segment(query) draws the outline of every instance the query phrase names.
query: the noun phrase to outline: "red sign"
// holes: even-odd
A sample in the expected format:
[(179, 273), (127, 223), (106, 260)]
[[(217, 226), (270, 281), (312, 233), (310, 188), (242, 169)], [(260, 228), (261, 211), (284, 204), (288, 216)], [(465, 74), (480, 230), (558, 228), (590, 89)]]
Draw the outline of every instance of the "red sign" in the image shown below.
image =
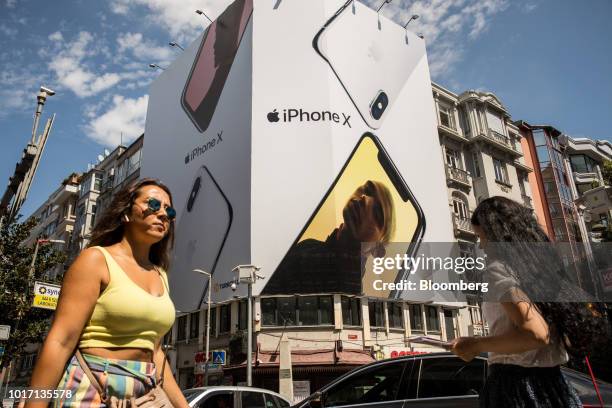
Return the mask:
[(349, 334), (348, 337), (349, 340), (356, 340), (358, 339), (358, 335), (354, 334)]
[(397, 350), (392, 350), (389, 357), (394, 358), (405, 356), (416, 355), (427, 354), (426, 352), (412, 351), (403, 351), (403, 350), (398, 352)]
[(206, 361), (206, 353), (204, 352), (196, 352), (195, 355), (194, 359), (196, 363), (202, 363)]

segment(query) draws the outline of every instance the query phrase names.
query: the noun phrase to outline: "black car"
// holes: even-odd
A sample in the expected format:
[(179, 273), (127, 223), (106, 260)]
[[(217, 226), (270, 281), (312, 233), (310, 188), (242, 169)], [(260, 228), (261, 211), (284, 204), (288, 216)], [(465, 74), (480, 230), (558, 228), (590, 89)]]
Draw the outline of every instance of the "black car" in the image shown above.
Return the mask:
[[(478, 407), (478, 396), (484, 384), (487, 374), (487, 362), (485, 357), (478, 357), (468, 363), (449, 353), (433, 353), (423, 355), (409, 356), (379, 361), (355, 369), (319, 390), (295, 406), (300, 408), (331, 407), (388, 407), (392, 408), (441, 407), (465, 408)], [(601, 407), (593, 384), (590, 378), (573, 370), (563, 368), (564, 373), (577, 391), (585, 407)], [(612, 385), (598, 380), (599, 391), (606, 407), (612, 407)]]

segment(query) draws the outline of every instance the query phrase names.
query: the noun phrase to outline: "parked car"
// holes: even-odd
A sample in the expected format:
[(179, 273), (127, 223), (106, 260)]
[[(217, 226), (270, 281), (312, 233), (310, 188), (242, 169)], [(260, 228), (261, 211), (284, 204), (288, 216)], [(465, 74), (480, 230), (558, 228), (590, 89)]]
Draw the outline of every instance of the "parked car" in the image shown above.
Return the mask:
[(190, 407), (197, 408), (285, 408), (291, 405), (289, 401), (277, 393), (264, 389), (240, 386), (209, 386), (189, 389), (182, 391)]
[[(450, 353), (433, 353), (420, 355), (402, 357), (379, 361), (354, 369), (316, 392), (295, 406), (302, 408), (335, 407), (383, 407), (396, 408), (439, 407), (470, 408), (479, 406), (478, 396), (483, 387), (487, 374), (487, 363), (485, 357), (478, 357), (467, 363)], [(564, 373), (577, 391), (585, 407), (601, 407), (593, 384), (590, 378), (576, 371), (563, 368)], [(599, 390), (606, 407), (612, 407), (612, 384), (598, 381)]]

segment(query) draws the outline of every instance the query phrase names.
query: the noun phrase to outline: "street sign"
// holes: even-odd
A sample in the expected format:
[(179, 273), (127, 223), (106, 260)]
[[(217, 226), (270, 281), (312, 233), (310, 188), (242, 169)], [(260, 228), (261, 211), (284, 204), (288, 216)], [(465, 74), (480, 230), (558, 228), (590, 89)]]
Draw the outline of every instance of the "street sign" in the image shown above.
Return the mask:
[(5, 347), (4, 346), (0, 346), (0, 359), (3, 355), (5, 350)]
[(225, 365), (226, 361), (226, 352), (223, 350), (218, 350), (216, 351), (212, 351), (212, 360), (213, 364), (224, 365)]
[(34, 291), (34, 296), (33, 307), (55, 310), (56, 309), (61, 287), (59, 285), (49, 284), (42, 282), (35, 282)]
[(9, 339), (10, 331), (10, 326), (8, 325), (0, 325), (0, 340), (7, 340)]

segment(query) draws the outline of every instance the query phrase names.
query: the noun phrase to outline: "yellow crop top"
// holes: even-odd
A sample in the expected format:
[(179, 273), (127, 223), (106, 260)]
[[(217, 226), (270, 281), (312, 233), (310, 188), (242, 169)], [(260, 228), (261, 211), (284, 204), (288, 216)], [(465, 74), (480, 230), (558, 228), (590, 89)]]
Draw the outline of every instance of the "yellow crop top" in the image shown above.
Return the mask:
[(82, 333), (79, 344), (79, 348), (97, 347), (110, 348), (139, 348), (153, 350), (156, 341), (172, 327), (175, 317), (175, 309), (172, 301), (169, 296), (167, 276), (164, 270), (159, 270), (164, 284), (164, 294), (159, 297), (152, 295), (132, 281), (106, 249), (102, 247), (95, 247), (103, 253), (109, 271), (110, 281), (108, 285), (98, 298), (90, 319)]

